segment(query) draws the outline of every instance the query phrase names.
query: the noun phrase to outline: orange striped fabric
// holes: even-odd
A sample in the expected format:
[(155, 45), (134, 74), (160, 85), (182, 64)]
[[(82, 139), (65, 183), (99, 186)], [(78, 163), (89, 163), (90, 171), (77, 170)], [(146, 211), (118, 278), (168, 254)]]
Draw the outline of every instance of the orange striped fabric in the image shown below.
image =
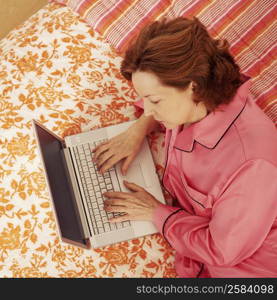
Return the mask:
[(97, 31), (121, 53), (125, 51), (130, 41), (141, 29), (145, 24), (165, 16), (172, 18), (179, 16), (191, 17), (196, 16), (205, 24), (210, 33), (214, 37), (226, 38), (230, 44), (230, 51), (240, 66), (242, 71), (253, 78), (251, 91), (257, 104), (264, 110), (277, 126), (277, 97), (276, 80), (277, 76), (276, 51), (277, 30), (276, 26), (277, 4), (276, 0), (152, 0), (49, 0), (49, 2), (56, 2), (67, 6), (77, 13), (93, 28)]

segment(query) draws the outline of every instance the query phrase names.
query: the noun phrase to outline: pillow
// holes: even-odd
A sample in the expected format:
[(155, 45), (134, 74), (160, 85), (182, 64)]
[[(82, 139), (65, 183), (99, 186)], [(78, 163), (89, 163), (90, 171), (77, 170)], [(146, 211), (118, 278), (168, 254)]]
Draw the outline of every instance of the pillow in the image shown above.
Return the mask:
[(234, 0), (224, 1), (218, 0), (212, 1), (206, 0), (102, 0), (49, 0), (49, 2), (56, 2), (68, 6), (79, 15), (92, 27), (108, 40), (113, 47), (121, 54), (125, 51), (130, 41), (147, 23), (165, 16), (172, 18), (179, 16), (191, 17), (196, 15), (207, 28), (212, 36), (216, 38), (226, 38), (230, 44), (230, 51), (240, 66), (242, 71), (252, 78), (251, 91), (256, 102), (273, 121), (277, 126), (276, 78), (277, 80), (276, 49), (277, 32), (274, 28), (274, 23), (277, 12), (277, 2), (273, 0)]

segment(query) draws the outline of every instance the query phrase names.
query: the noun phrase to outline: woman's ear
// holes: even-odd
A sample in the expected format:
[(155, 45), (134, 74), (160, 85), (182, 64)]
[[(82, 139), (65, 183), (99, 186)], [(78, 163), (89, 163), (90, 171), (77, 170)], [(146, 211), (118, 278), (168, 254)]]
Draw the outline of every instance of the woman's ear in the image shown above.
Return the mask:
[(189, 87), (192, 91), (195, 91), (196, 85), (197, 84), (193, 81), (191, 81)]

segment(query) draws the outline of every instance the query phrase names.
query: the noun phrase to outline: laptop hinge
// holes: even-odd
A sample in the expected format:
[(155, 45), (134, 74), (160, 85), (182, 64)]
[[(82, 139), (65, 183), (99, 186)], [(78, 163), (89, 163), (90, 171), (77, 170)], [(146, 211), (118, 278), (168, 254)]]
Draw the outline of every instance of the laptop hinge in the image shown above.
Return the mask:
[(79, 213), (80, 219), (83, 229), (85, 236), (85, 238), (89, 238), (91, 236), (90, 232), (86, 218), (86, 216), (83, 205), (82, 200), (83, 202), (81, 195), (78, 185), (77, 179), (76, 178), (74, 169), (71, 157), (69, 148), (65, 148), (61, 151), (64, 155), (61, 156), (65, 159), (65, 164), (67, 168), (69, 178), (72, 186), (72, 190), (74, 194), (76, 202), (76, 208)]

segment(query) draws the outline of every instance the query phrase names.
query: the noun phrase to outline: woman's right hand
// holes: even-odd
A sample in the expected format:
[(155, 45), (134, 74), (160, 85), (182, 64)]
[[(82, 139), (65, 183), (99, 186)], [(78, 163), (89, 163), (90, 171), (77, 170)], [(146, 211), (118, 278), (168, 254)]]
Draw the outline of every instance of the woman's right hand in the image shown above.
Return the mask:
[(121, 171), (124, 176), (126, 174), (127, 170), (139, 151), (142, 145), (146, 133), (135, 126), (130, 126), (127, 130), (105, 142), (99, 145), (91, 151), (94, 153), (93, 160), (97, 165), (100, 173), (104, 173), (105, 172), (112, 167), (121, 160), (124, 160), (121, 167)]

